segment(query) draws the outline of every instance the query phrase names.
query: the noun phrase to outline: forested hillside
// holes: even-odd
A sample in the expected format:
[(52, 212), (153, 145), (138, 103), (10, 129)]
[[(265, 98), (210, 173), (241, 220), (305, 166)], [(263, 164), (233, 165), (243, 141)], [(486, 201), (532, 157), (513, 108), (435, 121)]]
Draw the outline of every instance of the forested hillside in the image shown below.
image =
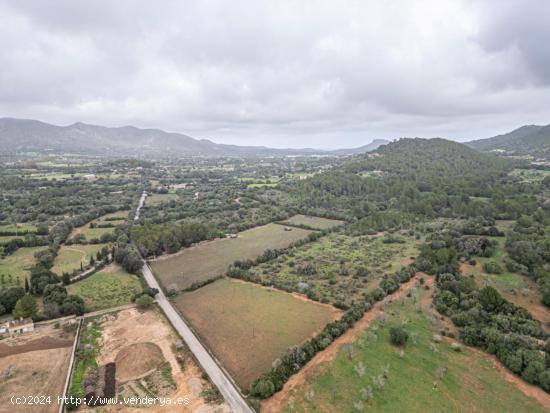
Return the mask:
[[(481, 199), (493, 196), (495, 186), (507, 173), (513, 165), (512, 161), (478, 152), (461, 144), (440, 139), (403, 139), (381, 147), (378, 152), (358, 156), (352, 159), (343, 166), (342, 170), (324, 173), (306, 181), (297, 183), (293, 189), (299, 203), (307, 205), (313, 211), (330, 208), (336, 216), (360, 218), (376, 211), (394, 210), (432, 216), (438, 215), (463, 217), (484, 214), (493, 216), (498, 212)], [(509, 206), (503, 206), (500, 212), (509, 213)]]
[(550, 157), (550, 125), (543, 126), (531, 125), (527, 125), (519, 128), (509, 133), (486, 139), (471, 141), (466, 144), (475, 149), (484, 151), (501, 150), (507, 151), (519, 155), (531, 155), (537, 158), (546, 158)]

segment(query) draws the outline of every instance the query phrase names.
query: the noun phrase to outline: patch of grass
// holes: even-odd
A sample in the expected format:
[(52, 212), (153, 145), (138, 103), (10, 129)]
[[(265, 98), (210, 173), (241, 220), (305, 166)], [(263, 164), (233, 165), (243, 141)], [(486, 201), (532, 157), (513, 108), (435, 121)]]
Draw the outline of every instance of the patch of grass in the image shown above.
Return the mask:
[(145, 203), (146, 208), (147, 207), (152, 207), (157, 206), (161, 204), (166, 203), (173, 200), (177, 201), (180, 197), (176, 194), (152, 194), (147, 196)]
[(275, 224), (268, 224), (239, 233), (237, 239), (225, 238), (203, 243), (183, 250), (175, 254), (153, 261), (151, 265), (153, 270), (166, 289), (182, 290), (190, 287), (195, 283), (202, 282), (224, 274), (228, 267), (237, 260), (254, 259), (269, 249), (276, 249), (285, 248), (294, 242), (306, 238), (311, 231), (295, 228), (287, 232), (283, 226)]
[(282, 222), (282, 224), (304, 226), (314, 229), (320, 230), (329, 229), (343, 224), (344, 221), (330, 219), (319, 217), (309, 216), (298, 214)]
[[(34, 255), (37, 252), (45, 249), (48, 247), (23, 247), (25, 248), (20, 248), (12, 254), (0, 260), (0, 287), (6, 287), (12, 285), (17, 285), (22, 286), (24, 282), (24, 279), (30, 275), (30, 269), (36, 262)], [(2, 286), (2, 279), (4, 279), (4, 282)]]
[[(403, 305), (397, 301), (386, 308), (386, 323), (376, 322), (352, 344), (354, 355), (350, 358), (348, 349), (342, 349), (334, 360), (317, 366), (308, 374), (304, 383), (291, 392), (292, 402), (283, 408), (282, 412), (346, 412), (361, 411), (422, 413), (427, 412), (489, 412), (518, 411), (541, 412), (546, 411), (535, 400), (524, 395), (521, 391), (501, 377), (490, 361), (480, 355), (477, 351), (466, 348), (459, 352), (453, 350), (448, 342), (435, 342), (431, 339), (436, 331), (427, 314), (416, 312), (412, 298), (407, 298)], [(403, 349), (390, 344), (389, 336), (390, 326), (402, 325), (411, 337)]]
[(80, 266), (81, 262), (84, 267), (89, 264), (91, 256), (96, 256), (97, 252), (101, 250), (101, 249), (108, 244), (75, 244), (71, 245), (65, 245), (61, 246), (55, 259), (52, 271), (60, 276), (64, 272), (71, 273), (76, 270), (80, 270)]
[(326, 306), (296, 298), (289, 294), (278, 291), (273, 291), (254, 285), (224, 278), (192, 292), (178, 295), (174, 300), (177, 308), (183, 313), (214, 353), (235, 379), (242, 389), (247, 389), (252, 381), (270, 369), (273, 361), (292, 345), (300, 344), (319, 331), (339, 314), (336, 310)]
[(67, 287), (69, 293), (79, 295), (84, 299), (87, 309), (91, 311), (114, 307), (130, 303), (133, 295), (141, 291), (141, 285), (137, 276), (125, 272), (121, 270), (111, 272), (100, 271), (90, 276)]

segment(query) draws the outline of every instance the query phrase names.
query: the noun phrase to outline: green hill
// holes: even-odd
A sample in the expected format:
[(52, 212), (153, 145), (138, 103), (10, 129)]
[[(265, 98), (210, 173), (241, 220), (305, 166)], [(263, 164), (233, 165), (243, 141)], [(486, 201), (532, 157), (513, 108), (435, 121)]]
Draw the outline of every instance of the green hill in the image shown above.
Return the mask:
[(550, 125), (543, 126), (531, 125), (527, 125), (519, 128), (509, 133), (486, 139), (471, 141), (466, 144), (475, 149), (485, 151), (495, 151), (499, 150), (508, 152), (509, 154), (520, 155), (531, 155), (537, 158), (550, 158)]

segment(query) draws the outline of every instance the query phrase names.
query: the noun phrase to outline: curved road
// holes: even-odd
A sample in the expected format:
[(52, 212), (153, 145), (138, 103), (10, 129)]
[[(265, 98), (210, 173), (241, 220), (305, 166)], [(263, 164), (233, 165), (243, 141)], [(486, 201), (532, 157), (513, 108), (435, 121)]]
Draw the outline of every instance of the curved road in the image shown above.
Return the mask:
[[(170, 322), (186, 343), (188, 347), (210, 378), (219, 390), (226, 402), (234, 413), (255, 413), (248, 405), (237, 388), (220, 367), (176, 311), (161, 289), (159, 284), (146, 261), (144, 261), (144, 265), (142, 269), (143, 275), (150, 288), (155, 288), (160, 291), (156, 296), (156, 301)], [(147, 193), (143, 192), (136, 214), (135, 220), (139, 219), (139, 212), (144, 202)]]

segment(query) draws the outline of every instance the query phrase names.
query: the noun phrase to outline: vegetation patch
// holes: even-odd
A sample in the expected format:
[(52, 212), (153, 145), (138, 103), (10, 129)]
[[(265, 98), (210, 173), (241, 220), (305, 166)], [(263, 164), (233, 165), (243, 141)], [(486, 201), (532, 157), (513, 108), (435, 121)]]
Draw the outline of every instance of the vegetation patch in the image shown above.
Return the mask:
[[(363, 331), (357, 340), (342, 347), (334, 360), (319, 364), (309, 371), (303, 382), (283, 398), (277, 406), (268, 400), (264, 410), (268, 413), (279, 412), (309, 412), (320, 411), (329, 413), (373, 411), (378, 412), (411, 412), (442, 411), (486, 412), (519, 411), (542, 412), (546, 410), (532, 398), (525, 395), (514, 385), (501, 376), (499, 372), (488, 359), (475, 350), (459, 347), (438, 338), (439, 331), (433, 317), (427, 310), (427, 301), (424, 307), (419, 307), (429, 293), (422, 289), (415, 289), (410, 297), (393, 302), (368, 329)], [(391, 331), (395, 328), (403, 329), (409, 336), (406, 347), (397, 347), (391, 343)]]
[(410, 257), (417, 254), (417, 240), (406, 234), (398, 236), (402, 242), (385, 242), (386, 238), (382, 236), (375, 237), (365, 236), (355, 237), (334, 233), (321, 238), (316, 241), (299, 247), (275, 259), (253, 267), (237, 277), (266, 285), (273, 285), (280, 289), (302, 293), (313, 299), (343, 307), (349, 306), (363, 298), (364, 294), (376, 288), (385, 273), (397, 270), (409, 262)]
[(130, 303), (135, 294), (141, 292), (141, 283), (137, 277), (118, 268), (114, 271), (106, 270), (100, 271), (82, 280), (76, 282), (67, 286), (68, 293), (78, 295), (83, 298), (88, 310), (96, 310), (114, 307)]

